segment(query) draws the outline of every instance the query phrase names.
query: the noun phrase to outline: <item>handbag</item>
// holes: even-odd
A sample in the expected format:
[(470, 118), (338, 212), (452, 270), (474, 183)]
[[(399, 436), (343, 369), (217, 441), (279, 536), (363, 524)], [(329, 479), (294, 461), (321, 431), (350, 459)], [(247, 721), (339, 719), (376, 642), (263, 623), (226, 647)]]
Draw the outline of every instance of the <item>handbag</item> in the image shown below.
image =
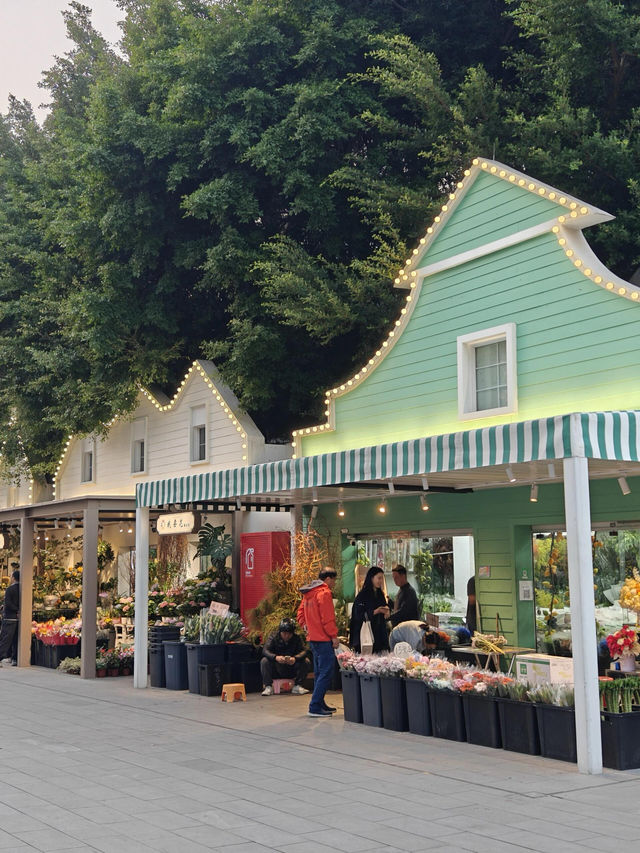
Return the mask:
[(360, 650), (361, 654), (371, 654), (373, 650), (374, 640), (371, 625), (367, 616), (360, 629)]

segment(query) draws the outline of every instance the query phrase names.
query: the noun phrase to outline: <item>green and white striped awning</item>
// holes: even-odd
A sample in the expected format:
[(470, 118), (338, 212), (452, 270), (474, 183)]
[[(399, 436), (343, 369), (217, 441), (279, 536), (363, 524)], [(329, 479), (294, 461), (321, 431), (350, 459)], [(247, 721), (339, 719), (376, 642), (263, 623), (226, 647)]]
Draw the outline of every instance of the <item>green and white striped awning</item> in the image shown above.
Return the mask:
[(365, 482), (543, 460), (561, 459), (573, 456), (610, 460), (636, 462), (640, 460), (640, 411), (615, 412), (577, 413), (511, 424), (495, 426), (324, 454), (142, 483), (137, 485), (137, 506), (150, 507), (173, 503), (223, 500), (246, 496), (292, 491), (297, 489)]

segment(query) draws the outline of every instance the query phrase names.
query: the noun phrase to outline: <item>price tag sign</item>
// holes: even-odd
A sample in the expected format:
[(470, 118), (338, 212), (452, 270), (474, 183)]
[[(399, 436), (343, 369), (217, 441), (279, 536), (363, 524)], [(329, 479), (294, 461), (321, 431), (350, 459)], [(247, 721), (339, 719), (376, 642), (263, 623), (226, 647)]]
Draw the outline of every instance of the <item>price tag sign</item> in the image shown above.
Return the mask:
[(534, 600), (533, 582), (529, 580), (520, 580), (519, 583), (519, 600), (526, 602)]

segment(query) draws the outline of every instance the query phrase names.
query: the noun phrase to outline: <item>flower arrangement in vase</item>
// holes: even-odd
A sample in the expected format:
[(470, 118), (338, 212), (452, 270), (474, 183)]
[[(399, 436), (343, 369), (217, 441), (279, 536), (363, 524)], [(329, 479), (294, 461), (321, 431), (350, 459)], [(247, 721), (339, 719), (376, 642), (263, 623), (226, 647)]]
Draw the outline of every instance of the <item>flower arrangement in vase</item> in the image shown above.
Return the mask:
[(607, 636), (606, 640), (608, 649), (612, 659), (620, 659), (620, 671), (631, 672), (635, 672), (635, 659), (636, 655), (640, 654), (640, 645), (637, 640), (636, 628), (632, 628), (627, 625), (623, 625), (621, 629), (615, 633)]

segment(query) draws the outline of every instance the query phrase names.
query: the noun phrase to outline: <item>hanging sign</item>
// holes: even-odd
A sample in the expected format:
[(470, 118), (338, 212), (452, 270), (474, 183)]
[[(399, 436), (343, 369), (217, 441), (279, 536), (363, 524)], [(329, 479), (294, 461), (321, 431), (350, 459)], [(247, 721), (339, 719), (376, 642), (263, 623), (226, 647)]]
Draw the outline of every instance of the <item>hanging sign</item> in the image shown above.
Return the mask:
[(176, 534), (185, 534), (193, 532), (195, 529), (200, 527), (200, 520), (199, 513), (191, 512), (184, 512), (180, 513), (168, 514), (159, 516), (157, 520), (157, 533), (161, 535)]

